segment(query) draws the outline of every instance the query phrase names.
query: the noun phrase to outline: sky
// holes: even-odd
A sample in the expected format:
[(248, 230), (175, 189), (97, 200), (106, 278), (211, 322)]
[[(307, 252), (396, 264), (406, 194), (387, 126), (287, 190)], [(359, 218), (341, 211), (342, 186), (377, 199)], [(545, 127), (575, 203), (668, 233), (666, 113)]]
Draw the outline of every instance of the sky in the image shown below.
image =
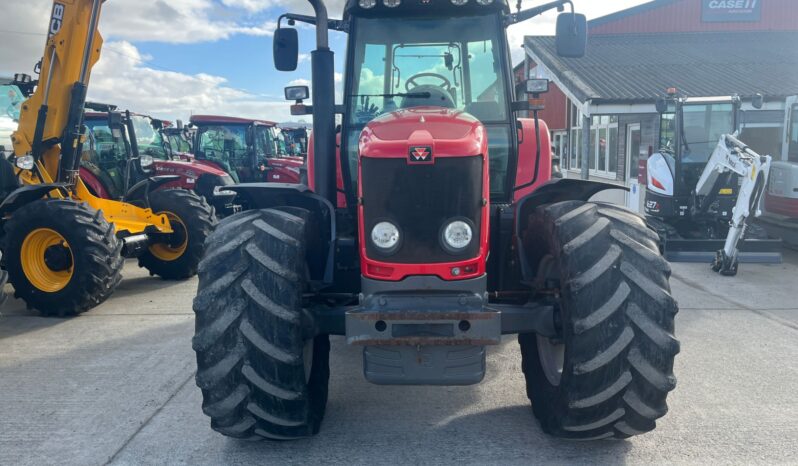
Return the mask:
[[(283, 100), (283, 87), (292, 84), (308, 84), (310, 79), (310, 51), (314, 48), (315, 32), (307, 25), (299, 26), (300, 62), (296, 72), (279, 72), (274, 69), (272, 57), (272, 37), (278, 15), (288, 12), (309, 14), (311, 10), (306, 0), (109, 0), (104, 3), (99, 29), (105, 40), (100, 60), (94, 68), (89, 86), (89, 100), (108, 103), (161, 118), (187, 120), (191, 114), (207, 113), (256, 118), (285, 122), (295, 120), (289, 113), (289, 103)], [(43, 51), (52, 0), (0, 0), (0, 77), (22, 72), (31, 74)], [(514, 64), (523, 60), (523, 35), (553, 35), (556, 10), (546, 14), (511, 27), (508, 32)], [(649, 0), (574, 0), (577, 11), (592, 19), (643, 3)], [(343, 33), (331, 32), (330, 41), (336, 60), (336, 84), (341, 85), (346, 37)], [(327, 0), (331, 18), (340, 18), (344, 0)], [(523, 9), (543, 4), (545, 0), (524, 0)]]

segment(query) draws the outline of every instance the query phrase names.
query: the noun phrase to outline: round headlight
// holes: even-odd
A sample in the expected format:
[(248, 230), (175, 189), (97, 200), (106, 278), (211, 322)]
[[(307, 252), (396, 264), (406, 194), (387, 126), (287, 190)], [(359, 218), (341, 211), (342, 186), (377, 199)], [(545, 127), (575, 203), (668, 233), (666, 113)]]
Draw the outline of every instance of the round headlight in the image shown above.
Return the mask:
[(393, 8), (397, 7), (401, 4), (401, 0), (383, 0), (383, 4), (387, 7), (389, 8)]
[(24, 155), (15, 159), (15, 165), (19, 168), (23, 170), (29, 170), (33, 169), (35, 163), (33, 155)]
[(145, 168), (150, 167), (154, 162), (154, 158), (150, 155), (144, 154), (139, 157), (140, 167)]
[(461, 6), (465, 5), (468, 1), (469, 0), (451, 0), (451, 3), (456, 6)]
[(463, 220), (455, 220), (444, 227), (442, 234), (442, 238), (444, 247), (452, 252), (459, 252), (468, 246), (472, 242), (473, 232), (471, 226)]
[(359, 0), (358, 3), (359, 6), (364, 9), (370, 9), (376, 6), (377, 1), (375, 0)]
[(493, 3), (493, 0), (476, 0), (479, 5), (485, 6), (489, 5)]
[(371, 232), (371, 239), (373, 244), (382, 251), (387, 253), (392, 252), (398, 247), (400, 238), (400, 233), (397, 227), (393, 224), (386, 221), (376, 223)]

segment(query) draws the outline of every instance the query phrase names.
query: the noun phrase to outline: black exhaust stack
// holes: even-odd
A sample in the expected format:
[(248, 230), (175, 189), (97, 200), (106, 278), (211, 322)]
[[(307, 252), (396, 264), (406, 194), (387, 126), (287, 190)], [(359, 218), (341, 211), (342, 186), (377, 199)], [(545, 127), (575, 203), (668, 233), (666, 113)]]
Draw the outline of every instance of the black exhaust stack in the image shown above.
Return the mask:
[(328, 12), (323, 0), (308, 0), (315, 12), (316, 20), (316, 50), (311, 52), (312, 79), (312, 100), (313, 112), (312, 116), (314, 148), (315, 192), (331, 202), (335, 207), (337, 198), (335, 154), (335, 104), (334, 81), (334, 54), (328, 46)]

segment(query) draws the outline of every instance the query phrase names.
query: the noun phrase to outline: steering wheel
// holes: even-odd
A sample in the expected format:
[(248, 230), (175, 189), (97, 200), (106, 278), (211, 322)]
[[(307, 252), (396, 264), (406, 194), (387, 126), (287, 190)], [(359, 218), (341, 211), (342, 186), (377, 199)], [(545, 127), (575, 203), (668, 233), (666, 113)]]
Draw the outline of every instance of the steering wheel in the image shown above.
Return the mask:
[[(422, 85), (415, 82), (417, 78), (430, 77), (437, 78), (443, 82), (437, 86), (447, 91), (451, 86), (450, 81), (444, 76), (437, 73), (427, 72), (423, 72), (412, 76), (406, 80), (405, 84), (405, 88), (407, 92), (411, 92), (412, 89), (418, 87)], [(413, 84), (412, 88), (409, 85)]]

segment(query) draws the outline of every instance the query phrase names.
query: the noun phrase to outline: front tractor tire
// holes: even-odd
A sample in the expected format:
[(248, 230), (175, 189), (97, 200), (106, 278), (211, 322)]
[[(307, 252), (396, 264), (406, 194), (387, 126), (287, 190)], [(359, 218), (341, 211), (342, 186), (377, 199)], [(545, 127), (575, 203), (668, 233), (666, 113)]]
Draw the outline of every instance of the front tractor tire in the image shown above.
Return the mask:
[(522, 238), (529, 262), (538, 268), (538, 277), (545, 288), (559, 288), (559, 321), (561, 325), (561, 337), (553, 340), (533, 334), (519, 335), (523, 369), (533, 410), (544, 431), (554, 436), (573, 439), (625, 438), (653, 430), (656, 420), (667, 413), (666, 395), (675, 388), (676, 380), (673, 374), (674, 357), (679, 351), (679, 343), (674, 336), (674, 317), (678, 310), (669, 288), (670, 266), (659, 253), (657, 235), (639, 216), (625, 209), (608, 204), (577, 201), (567, 201), (540, 207), (530, 215), (527, 229)]
[(183, 280), (195, 275), (204, 250), (204, 243), (216, 224), (215, 213), (205, 200), (192, 191), (181, 189), (162, 189), (149, 194), (150, 207), (153, 212), (167, 215), (174, 230), (164, 241), (151, 244), (146, 252), (139, 259), (139, 265), (149, 270), (151, 274), (156, 275), (168, 280)]
[(15, 296), (25, 301), (28, 307), (37, 309), (45, 316), (72, 316), (86, 311), (105, 301), (113, 292), (120, 281), (123, 264), (121, 253), (122, 245), (116, 238), (114, 228), (103, 216), (101, 211), (95, 210), (84, 204), (69, 200), (37, 200), (14, 212), (5, 226), (5, 238), (4, 257), (10, 281), (15, 291)]
[(203, 394), (202, 412), (211, 417), (211, 428), (229, 437), (257, 440), (262, 439), (287, 440), (308, 437), (318, 433), (326, 407), (329, 373), (329, 341), (327, 335), (314, 336), (312, 316), (302, 306), (302, 295), (307, 289), (307, 247), (309, 212), (294, 207), (246, 211), (224, 219), (207, 240), (205, 256), (200, 264), (198, 293), (193, 306), (196, 316), (196, 328), (193, 342), (198, 368), (196, 382)]

